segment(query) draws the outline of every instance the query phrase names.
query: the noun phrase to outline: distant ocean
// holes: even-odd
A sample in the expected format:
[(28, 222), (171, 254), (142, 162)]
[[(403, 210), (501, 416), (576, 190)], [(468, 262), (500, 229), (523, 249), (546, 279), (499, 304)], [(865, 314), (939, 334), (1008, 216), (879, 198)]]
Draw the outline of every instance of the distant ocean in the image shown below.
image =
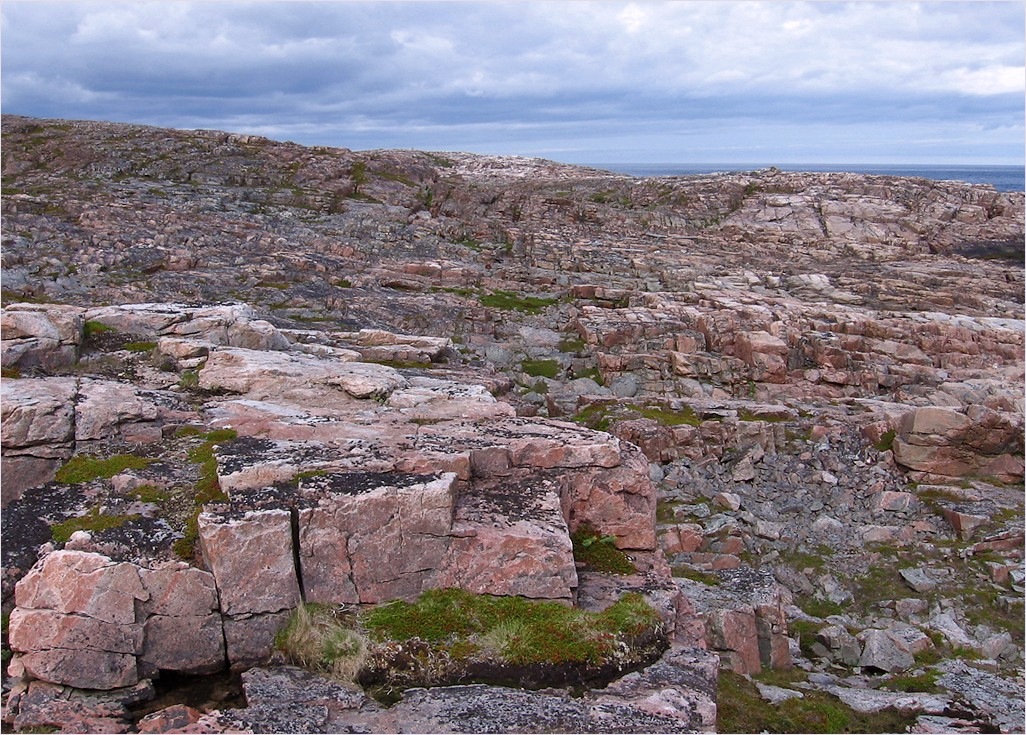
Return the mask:
[[(1024, 191), (1026, 187), (1026, 166), (920, 165), (807, 164), (776, 164), (777, 168), (784, 171), (841, 172), (918, 177), (937, 180), (955, 180), (978, 184), (991, 184), (999, 191)], [(772, 164), (588, 164), (597, 168), (635, 176), (681, 176), (733, 171), (750, 171), (769, 168)]]

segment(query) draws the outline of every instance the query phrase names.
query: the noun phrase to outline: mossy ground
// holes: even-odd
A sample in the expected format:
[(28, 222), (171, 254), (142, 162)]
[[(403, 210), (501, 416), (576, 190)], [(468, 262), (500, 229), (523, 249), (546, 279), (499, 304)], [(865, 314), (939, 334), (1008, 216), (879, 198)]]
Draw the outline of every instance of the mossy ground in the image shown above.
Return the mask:
[(126, 515), (101, 513), (99, 506), (94, 506), (86, 514), (69, 518), (52, 526), (51, 531), (53, 540), (58, 543), (66, 543), (76, 531), (82, 530), (92, 532), (97, 532), (119, 527), (131, 520), (139, 517), (135, 515)]
[(587, 406), (573, 417), (574, 421), (600, 431), (607, 431), (615, 421), (645, 418), (653, 420), (664, 426), (676, 426), (681, 425), (700, 426), (704, 421), (689, 405), (677, 410), (657, 404), (596, 403)]
[(648, 646), (661, 635), (661, 619), (639, 594), (628, 593), (602, 612), (591, 612), (557, 602), (474, 594), (458, 588), (426, 591), (414, 602), (396, 601), (373, 607), (353, 616), (328, 606), (308, 605), (297, 609), (276, 639), (276, 646), (288, 660), (339, 678), (405, 686), (473, 679), (469, 671), (495, 668), (581, 666), (596, 668), (630, 659), (634, 648)]
[(497, 290), (489, 294), (481, 295), (478, 300), (482, 306), (503, 310), (513, 310), (533, 314), (541, 312), (546, 308), (558, 302), (558, 298), (541, 297), (519, 294), (509, 291)]
[(526, 374), (533, 377), (543, 377), (551, 379), (555, 379), (559, 374), (560, 368), (558, 361), (550, 359), (539, 359), (535, 360), (526, 360), (522, 362), (521, 367), (522, 371)]
[(191, 427), (178, 431), (178, 437), (198, 436), (205, 441), (189, 450), (187, 456), (190, 461), (199, 465), (200, 475), (194, 489), (194, 509), (187, 519), (183, 536), (174, 543), (174, 550), (179, 557), (189, 560), (195, 556), (198, 537), (198, 518), (204, 504), (227, 500), (227, 496), (222, 491), (218, 482), (216, 459), (214, 455), (214, 447), (218, 444), (237, 438), (237, 433), (230, 429), (213, 430), (205, 433)]
[(887, 710), (876, 713), (861, 713), (851, 709), (834, 696), (823, 692), (803, 691), (803, 697), (772, 704), (762, 698), (753, 681), (729, 671), (720, 671), (717, 697), (717, 732), (734, 733), (902, 733), (916, 720), (916, 715)]
[(571, 536), (575, 561), (582, 563), (587, 567), (595, 571), (623, 575), (636, 573), (637, 569), (624, 552), (615, 546), (615, 538), (601, 533), (588, 524), (581, 524)]
[(121, 454), (106, 458), (83, 454), (74, 456), (57, 471), (55, 478), (57, 482), (68, 484), (77, 484), (100, 478), (108, 478), (130, 469), (143, 469), (154, 461), (153, 459), (130, 454)]

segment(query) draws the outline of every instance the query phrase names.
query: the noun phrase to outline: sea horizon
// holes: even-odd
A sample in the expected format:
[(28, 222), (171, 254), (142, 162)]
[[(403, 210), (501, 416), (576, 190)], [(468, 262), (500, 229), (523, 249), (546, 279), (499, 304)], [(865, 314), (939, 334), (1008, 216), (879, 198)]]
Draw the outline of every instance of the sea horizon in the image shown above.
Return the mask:
[(739, 172), (760, 170), (774, 167), (782, 171), (795, 172), (837, 172), (916, 177), (937, 180), (951, 180), (977, 184), (989, 184), (999, 191), (1026, 191), (1026, 165), (974, 164), (869, 164), (847, 163), (765, 163), (588, 163), (582, 165), (635, 176), (678, 176), (699, 175), (724, 172)]

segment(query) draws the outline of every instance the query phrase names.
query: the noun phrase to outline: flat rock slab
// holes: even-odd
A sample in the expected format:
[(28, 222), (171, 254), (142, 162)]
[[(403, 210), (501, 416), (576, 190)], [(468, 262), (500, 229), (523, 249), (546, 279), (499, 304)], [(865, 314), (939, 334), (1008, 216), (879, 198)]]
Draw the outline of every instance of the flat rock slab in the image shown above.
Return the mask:
[(536, 691), (479, 685), (406, 690), (400, 702), (385, 710), (362, 692), (288, 665), (253, 669), (242, 674), (248, 707), (207, 713), (194, 727), (196, 732), (295, 732), (318, 733), (361, 732), (396, 733), (544, 733), (561, 732), (592, 733), (711, 732), (715, 727), (716, 656), (697, 649), (670, 649), (659, 662), (604, 689), (588, 692), (581, 698), (559, 690)]

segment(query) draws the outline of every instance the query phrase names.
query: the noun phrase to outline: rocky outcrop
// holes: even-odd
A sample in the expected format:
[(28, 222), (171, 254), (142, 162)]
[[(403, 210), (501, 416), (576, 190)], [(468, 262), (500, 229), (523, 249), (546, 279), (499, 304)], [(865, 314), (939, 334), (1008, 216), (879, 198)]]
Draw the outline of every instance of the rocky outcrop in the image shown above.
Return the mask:
[(272, 732), (296, 728), (309, 733), (354, 732), (562, 732), (713, 732), (715, 723), (715, 657), (696, 649), (670, 649), (657, 664), (640, 673), (630, 675), (609, 688), (577, 698), (552, 690), (545, 692), (477, 685), (408, 690), (397, 704), (385, 709), (362, 693), (291, 667), (255, 668), (243, 674), (248, 707), (212, 712), (201, 716), (187, 732)]
[[(358, 714), (381, 728), (457, 729), (449, 714), (514, 701), (582, 728), (607, 729), (606, 711), (667, 731), (710, 728), (711, 654), (681, 653), (702, 646), (739, 673), (790, 667), (796, 688), (763, 689), (773, 699), (819, 689), (860, 710), (894, 706), (919, 713), (917, 728), (1013, 729), (1016, 725), (964, 680), (994, 674), (990, 692), (1011, 684), (1021, 664), (1023, 418), (1022, 193), (923, 179), (769, 171), (646, 180), (526, 159), (317, 149), (210, 131), (172, 131), (84, 122), (54, 123), (4, 116), (2, 399), (4, 611), (11, 611), (12, 671), (24, 676), (8, 698), (7, 723), (114, 731), (127, 726), (125, 703), (145, 696), (151, 676), (261, 666), (290, 610), (302, 600), (363, 606), (446, 585), (602, 609), (624, 591), (642, 590), (675, 642), (663, 662), (568, 704), (566, 697), (468, 689), (412, 693), (385, 712), (360, 695), (307, 679), (309, 707), (283, 706), (275, 674), (249, 673), (249, 707), (218, 715), (179, 708), (140, 722), (137, 729), (330, 729)], [(576, 560), (571, 534), (627, 553), (637, 574), (599, 575)], [(898, 677), (948, 682), (963, 695), (886, 691)], [(85, 456), (86, 471), (56, 473), (70, 458)], [(113, 687), (87, 703), (77, 686)], [(985, 658), (970, 671), (950, 669), (969, 656)], [(481, 727), (529, 727), (490, 719)]]
[[(573, 601), (578, 582), (569, 532), (584, 522), (613, 536), (620, 547), (642, 551), (654, 550), (655, 491), (638, 450), (611, 437), (562, 422), (515, 418), (513, 409), (479, 387), (436, 378), (403, 375), (393, 367), (357, 361), (359, 354), (276, 349), (273, 341), (262, 350), (224, 345), (216, 333), (213, 339), (173, 338), (176, 355), (192, 355), (200, 389), (214, 396), (201, 410), (213, 426), (231, 426), (239, 437), (211, 447), (213, 476), (225, 500), (207, 503), (197, 517), (198, 550), (205, 569), (150, 561), (135, 552), (121, 562), (88, 550), (102, 548), (102, 536), (79, 531), (66, 550), (49, 553), (18, 583), (11, 628), (16, 670), (50, 683), (95, 689), (123, 688), (162, 671), (205, 673), (229, 664), (240, 669), (268, 659), (275, 634), (289, 612), (302, 602), (361, 604), (414, 598), (427, 589), (453, 586), (484, 593)], [(66, 453), (101, 442), (122, 446), (131, 438), (160, 442), (166, 428), (197, 419), (196, 411), (168, 411), (182, 401), (118, 382), (54, 377), (10, 381), (13, 408), (27, 405), (6, 424), (11, 449), (38, 445)], [(156, 338), (205, 318), (186, 308), (145, 305), (136, 316), (129, 307), (91, 313), (96, 322), (128, 329), (139, 338)], [(76, 410), (63, 413), (61, 401), (39, 402), (44, 388), (65, 390)], [(253, 334), (242, 309), (231, 309), (234, 334)], [(145, 482), (124, 479), (99, 492), (132, 491)], [(156, 428), (150, 437), (128, 427), (148, 423)], [(226, 312), (206, 311), (220, 315), (207, 325), (217, 333)]]
[(219, 670), (225, 663), (224, 640), (213, 577), (208, 573), (181, 563), (149, 570), (127, 562), (115, 562), (99, 554), (77, 551), (56, 551), (48, 555), (17, 584), (15, 599), (17, 606), (11, 615), (9, 634), (12, 648), (19, 652), (10, 670), (47, 682), (86, 689), (112, 689), (131, 686), (161, 670), (196, 674)]

